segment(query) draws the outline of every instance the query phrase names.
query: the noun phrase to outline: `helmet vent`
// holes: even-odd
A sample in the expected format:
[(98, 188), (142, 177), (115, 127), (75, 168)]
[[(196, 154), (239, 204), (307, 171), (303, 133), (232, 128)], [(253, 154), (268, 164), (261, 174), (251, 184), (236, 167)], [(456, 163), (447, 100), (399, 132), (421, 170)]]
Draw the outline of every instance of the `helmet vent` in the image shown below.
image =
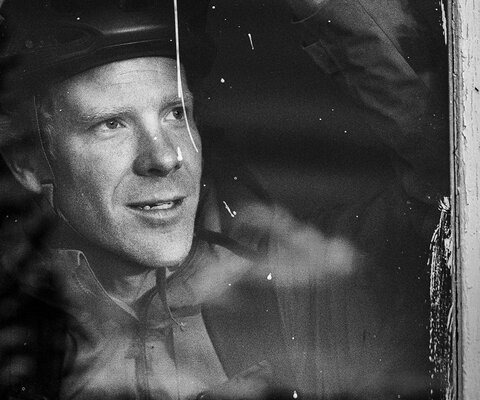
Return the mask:
[(84, 31), (79, 29), (69, 29), (65, 28), (57, 31), (55, 37), (56, 35), (56, 40), (58, 44), (63, 45), (70, 44), (70, 45), (82, 42), (84, 42), (88, 37)]
[(27, 38), (24, 42), (25, 53), (33, 53), (45, 51), (49, 51), (50, 49), (70, 47), (72, 51), (79, 46), (86, 45), (92, 41), (92, 35), (85, 31), (80, 29), (76, 29), (68, 27), (59, 27), (53, 31), (49, 29), (42, 34), (34, 38), (32, 37)]

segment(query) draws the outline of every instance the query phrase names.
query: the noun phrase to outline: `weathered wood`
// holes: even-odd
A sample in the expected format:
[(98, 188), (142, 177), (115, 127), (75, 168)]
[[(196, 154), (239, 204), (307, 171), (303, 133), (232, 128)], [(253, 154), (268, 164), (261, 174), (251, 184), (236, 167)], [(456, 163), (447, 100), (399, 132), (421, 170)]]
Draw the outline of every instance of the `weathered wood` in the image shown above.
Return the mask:
[(478, 400), (480, 396), (480, 194), (479, 190), (480, 184), (480, 5), (477, 0), (454, 0), (452, 4), (453, 60), (453, 80), (454, 156), (453, 190), (455, 203), (456, 258), (458, 270), (458, 333), (459, 337), (458, 358), (458, 394), (462, 400)]

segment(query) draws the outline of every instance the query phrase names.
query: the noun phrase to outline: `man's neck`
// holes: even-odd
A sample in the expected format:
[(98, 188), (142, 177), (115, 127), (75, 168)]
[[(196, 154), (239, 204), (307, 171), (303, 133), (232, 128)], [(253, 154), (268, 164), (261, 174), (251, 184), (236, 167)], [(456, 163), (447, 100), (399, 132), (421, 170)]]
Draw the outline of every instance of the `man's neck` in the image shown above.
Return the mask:
[(86, 249), (81, 249), (84, 253), (95, 275), (109, 295), (129, 305), (133, 305), (137, 300), (156, 285), (156, 270), (133, 265), (108, 254), (104, 254), (91, 249)]

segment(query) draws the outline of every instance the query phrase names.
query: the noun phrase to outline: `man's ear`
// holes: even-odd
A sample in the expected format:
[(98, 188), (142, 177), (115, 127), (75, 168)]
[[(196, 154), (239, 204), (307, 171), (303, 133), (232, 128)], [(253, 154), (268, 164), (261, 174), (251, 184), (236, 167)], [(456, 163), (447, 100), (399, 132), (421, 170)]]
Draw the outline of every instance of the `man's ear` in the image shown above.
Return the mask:
[(38, 194), (42, 193), (42, 184), (46, 181), (52, 180), (47, 166), (47, 162), (43, 153), (36, 144), (19, 144), (17, 145), (11, 145), (1, 151), (2, 155), (6, 163), (17, 181), (23, 185), (28, 190)]

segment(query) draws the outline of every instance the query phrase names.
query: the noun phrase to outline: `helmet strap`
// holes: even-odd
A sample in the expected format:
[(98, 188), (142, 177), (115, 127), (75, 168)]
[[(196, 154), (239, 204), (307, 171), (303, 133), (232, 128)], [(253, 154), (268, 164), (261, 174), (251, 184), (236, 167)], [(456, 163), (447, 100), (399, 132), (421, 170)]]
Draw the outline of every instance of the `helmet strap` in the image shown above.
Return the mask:
[(192, 134), (186, 110), (183, 88), (182, 81), (181, 72), (180, 49), (179, 26), (178, 7), (177, 0), (173, 0), (174, 4), (174, 12), (175, 30), (176, 52), (177, 79), (177, 86), (178, 96), (181, 100), (183, 111), (185, 118), (186, 126), (189, 136), (191, 142), (197, 154), (199, 151)]
[(45, 181), (47, 185), (48, 184), (55, 185), (55, 177), (54, 172), (47, 153), (45, 143), (40, 126), (36, 99), (36, 95), (33, 95), (33, 105), (35, 121), (37, 134), (41, 147), (44, 158), (45, 159), (49, 169), (51, 178)]
[(55, 191), (56, 181), (54, 171), (52, 166), (46, 149), (46, 145), (43, 137), (42, 132), (39, 121), (37, 104), (35, 95), (33, 95), (33, 104), (35, 121), (37, 133), (40, 143), (42, 152), (48, 166), (50, 173), (50, 179), (46, 179), (41, 182), (43, 192), (48, 202), (53, 210), (57, 215), (61, 219), (72, 229), (78, 234), (80, 234), (70, 223), (64, 215), (59, 207), (55, 203)]

